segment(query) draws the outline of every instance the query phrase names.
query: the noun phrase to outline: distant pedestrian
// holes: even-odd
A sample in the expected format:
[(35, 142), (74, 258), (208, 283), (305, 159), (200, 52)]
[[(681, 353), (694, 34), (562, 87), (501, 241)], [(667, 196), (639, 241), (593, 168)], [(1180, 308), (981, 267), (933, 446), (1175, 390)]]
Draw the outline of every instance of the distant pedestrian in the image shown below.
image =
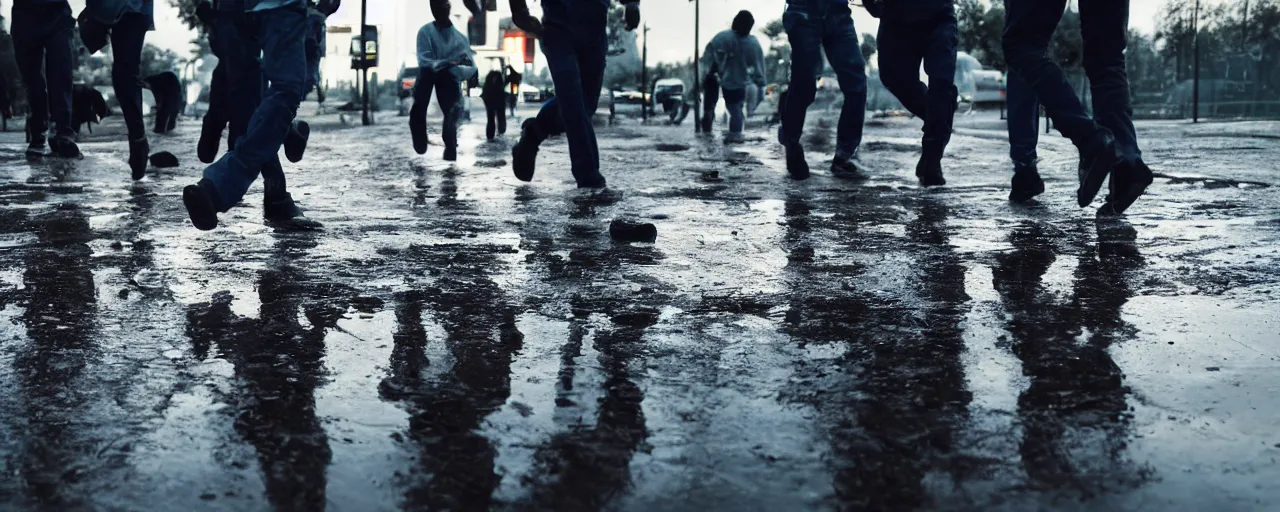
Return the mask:
[[(70, 6), (66, 0), (19, 0), (14, 3), (11, 14), (11, 27), (16, 61), (26, 92), (30, 112), (26, 123), (28, 142), (27, 154), (30, 158), (44, 156), (47, 145), (54, 155), (65, 158), (76, 158), (80, 156), (72, 121), (72, 73), (73, 59), (71, 43), (75, 22)], [(51, 121), (54, 129), (54, 138), (49, 142), (48, 135)]]
[(263, 216), (272, 225), (296, 229), (315, 229), (321, 225), (305, 217), (287, 190), (285, 177), (277, 155), (284, 143), (307, 86), (306, 36), (308, 24), (304, 0), (217, 0), (211, 43), (227, 62), (229, 137), (232, 149), (204, 170), (204, 179), (183, 189), (183, 200), (193, 224), (200, 230), (212, 230), (218, 225), (217, 215), (239, 203), (250, 186), (261, 172), (264, 186)]
[(831, 169), (833, 174), (863, 175), (858, 162), (858, 151), (862, 138), (867, 90), (865, 63), (861, 53), (848, 0), (789, 0), (783, 16), (783, 24), (792, 48), (791, 81), (779, 129), (779, 139), (785, 150), (787, 167), (792, 178), (799, 180), (807, 179), (810, 173), (801, 142), (807, 109), (815, 100), (822, 50), (837, 76), (844, 101), (837, 128), (837, 142)]
[(481, 95), (487, 114), (486, 137), (491, 140), (495, 138), (495, 134), (500, 135), (505, 134), (506, 127), (507, 94), (503, 72), (494, 69), (486, 76)]
[[(921, 156), (916, 167), (916, 176), (924, 187), (945, 185), (941, 164), (942, 157), (951, 135), (958, 94), (955, 83), (958, 37), (958, 29), (952, 0), (864, 0), (864, 5), (873, 16), (881, 18), (877, 38), (881, 81), (913, 115), (924, 121)], [(928, 86), (920, 81), (919, 73), (922, 62), (929, 81)]]
[[(709, 68), (718, 70), (719, 83), (730, 119), (729, 141), (741, 141), (745, 121), (744, 108), (747, 98), (747, 87), (752, 86), (761, 87), (765, 86), (763, 50), (756, 37), (750, 34), (754, 24), (754, 17), (749, 11), (743, 10), (738, 13), (732, 23), (731, 29), (720, 32), (707, 45), (704, 56)], [(706, 108), (709, 113), (714, 113), (714, 102)], [(705, 131), (710, 131), (708, 126), (704, 126)]]
[[(511, 0), (513, 21), (518, 27), (539, 37), (556, 90), (556, 97), (545, 103), (536, 118), (525, 120), (520, 140), (513, 148), (513, 168), (515, 176), (522, 181), (532, 181), (539, 145), (549, 136), (564, 133), (568, 140), (572, 173), (579, 188), (606, 189), (606, 181), (600, 170), (599, 153), (591, 118), (598, 107), (608, 48), (607, 20), (610, 0), (542, 0), (543, 17), (540, 21), (530, 15), (525, 0)], [(640, 24), (639, 0), (622, 0), (625, 10), (625, 28), (632, 31)]]
[(419, 154), (425, 154), (428, 146), (426, 119), (431, 94), (434, 90), (444, 117), (442, 136), (445, 146), (443, 160), (456, 161), (459, 104), (462, 96), (461, 82), (468, 80), (477, 73), (469, 42), (450, 20), (451, 6), (449, 0), (431, 0), (430, 6), (435, 20), (422, 26), (417, 35), (417, 50), (419, 75), (415, 83), (409, 122), (414, 150)]
[[(1078, 203), (1081, 207), (1089, 206), (1110, 174), (1110, 192), (1100, 213), (1120, 215), (1139, 198), (1153, 181), (1152, 172), (1142, 160), (1132, 119), (1129, 84), (1125, 71), (1125, 58), (1129, 13), (1129, 0), (1079, 0), (1083, 46), (1083, 66), (1091, 84), (1094, 118), (1089, 116), (1061, 69), (1049, 56), (1047, 51), (1050, 40), (1063, 14), (1067, 0), (1005, 0), (1006, 22), (1003, 38), (1004, 55), (1011, 71), (1027, 81), (1057, 128), (1076, 145), (1080, 153)], [(1028, 194), (1037, 186), (1034, 179), (1015, 181), (1016, 186), (1031, 190), (1015, 190), (1018, 195)]]
[(128, 133), (129, 154), (128, 161), (134, 181), (144, 179), (149, 159), (150, 148), (143, 118), (142, 104), (141, 55), (147, 31), (154, 30), (154, 0), (86, 0), (86, 11), (88, 16), (81, 19), (82, 31), (87, 27), (90, 32), (108, 32), (112, 55), (112, 83)]
[(506, 66), (506, 80), (509, 90), (509, 95), (508, 102), (510, 111), (510, 115), (513, 119), (516, 115), (516, 109), (519, 99), (520, 90), (522, 83), (522, 74), (516, 71), (511, 65)]

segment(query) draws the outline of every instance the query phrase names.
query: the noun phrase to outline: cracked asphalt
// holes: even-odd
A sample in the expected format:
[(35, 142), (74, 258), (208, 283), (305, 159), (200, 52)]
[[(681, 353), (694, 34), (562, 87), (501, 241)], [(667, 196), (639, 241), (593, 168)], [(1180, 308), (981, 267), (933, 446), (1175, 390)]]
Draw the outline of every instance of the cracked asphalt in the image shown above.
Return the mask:
[[(862, 184), (833, 179), (820, 161), (833, 148), (834, 114), (815, 114), (805, 139), (816, 174), (806, 182), (789, 181), (770, 127), (753, 123), (742, 146), (693, 135), (691, 126), (643, 126), (631, 119), (598, 128), (603, 169), (618, 197), (592, 197), (573, 188), (564, 140), (548, 140), (533, 184), (515, 181), (507, 163), (515, 135), (486, 143), (480, 119), (464, 127), (458, 163), (412, 154), (405, 119), (386, 115), (373, 127), (347, 127), (333, 115), (313, 117), (312, 143), (302, 164), (286, 166), (293, 194), (326, 229), (319, 232), (278, 232), (263, 225), (260, 184), (209, 233), (195, 231), (181, 206), (180, 192), (204, 168), (193, 158), (198, 122), (186, 121), (173, 136), (153, 136), (153, 149), (175, 152), (183, 163), (131, 184), (118, 118), (85, 138), (83, 161), (25, 162), (20, 132), (0, 134), (0, 509), (17, 511), (512, 510), (1274, 510), (1280, 506), (1280, 335), (1280, 176), (1280, 123), (1140, 122), (1139, 135), (1158, 180), (1124, 219), (1102, 219), (1074, 205), (1075, 150), (1055, 133), (1040, 144), (1048, 192), (1033, 206), (1007, 203), (1009, 171), (1001, 122), (990, 112), (962, 117), (944, 163), (949, 186), (926, 191), (914, 184), (918, 120), (869, 119), (863, 153), (876, 178)], [(611, 241), (608, 222), (622, 218), (655, 223), (655, 244)]]

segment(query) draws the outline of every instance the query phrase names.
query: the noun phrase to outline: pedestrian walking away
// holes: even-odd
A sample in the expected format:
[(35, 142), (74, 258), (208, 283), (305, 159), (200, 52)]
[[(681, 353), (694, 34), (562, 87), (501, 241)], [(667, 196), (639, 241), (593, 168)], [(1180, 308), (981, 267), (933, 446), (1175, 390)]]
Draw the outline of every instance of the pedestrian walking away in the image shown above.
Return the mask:
[[(58, 157), (75, 158), (80, 156), (72, 122), (73, 62), (71, 43), (75, 22), (70, 6), (66, 0), (21, 0), (14, 3), (11, 13), (11, 25), (15, 57), (27, 97), (30, 112), (27, 121), (28, 157), (42, 157), (48, 147)], [(51, 123), (54, 131), (52, 142), (47, 138)]]
[(506, 82), (509, 88), (509, 93), (508, 102), (510, 111), (510, 115), (513, 119), (516, 115), (516, 109), (519, 99), (520, 89), (522, 82), (523, 75), (517, 71), (509, 64), (506, 68)]
[(491, 141), (497, 135), (505, 134), (506, 129), (507, 95), (503, 72), (494, 69), (486, 77), (481, 95), (487, 113), (486, 136)]
[(850, 168), (858, 168), (858, 151), (862, 138), (867, 91), (865, 63), (861, 53), (849, 3), (845, 0), (789, 0), (783, 16), (783, 24), (792, 48), (791, 81), (779, 128), (779, 140), (785, 150), (787, 168), (792, 178), (800, 180), (807, 179), (810, 173), (801, 142), (807, 109), (815, 100), (817, 75), (821, 67), (820, 52), (824, 50), (828, 61), (835, 72), (844, 101), (837, 128), (837, 142), (832, 167), (833, 173), (840, 173)]
[[(748, 87), (752, 85), (763, 88), (765, 84), (763, 50), (756, 37), (750, 34), (754, 24), (754, 17), (749, 11), (743, 10), (736, 15), (730, 29), (718, 33), (708, 44), (704, 53), (707, 66), (718, 71), (718, 85), (723, 95), (730, 120), (730, 129), (726, 141), (741, 142), (745, 120), (744, 111)], [(709, 112), (714, 112), (714, 104), (709, 107)]]
[[(264, 218), (278, 226), (299, 229), (318, 229), (319, 224), (307, 218), (288, 192), (278, 156), (306, 89), (307, 62), (305, 52), (307, 25), (306, 4), (301, 0), (218, 0), (213, 7), (218, 11), (216, 36), (221, 52), (231, 59), (226, 70), (230, 96), (230, 151), (205, 169), (203, 179), (183, 190), (183, 200), (192, 222), (198, 229), (209, 230), (217, 227), (217, 214), (226, 211), (239, 202), (261, 172), (264, 183)], [(254, 90), (262, 93), (260, 101), (246, 102), (243, 98), (253, 98)], [(251, 117), (244, 118), (251, 107)], [(242, 121), (244, 132), (238, 133)], [(263, 91), (263, 82), (270, 83)], [(256, 60), (261, 54), (261, 66)]]
[[(916, 167), (916, 176), (924, 187), (945, 185), (941, 162), (951, 134), (958, 93), (955, 81), (958, 35), (958, 29), (952, 0), (865, 0), (864, 5), (871, 15), (880, 18), (877, 40), (881, 82), (912, 114), (924, 121), (921, 156)], [(920, 81), (919, 72), (922, 62), (929, 81), (927, 85)]]
[[(543, 17), (541, 21), (531, 16), (525, 0), (511, 0), (513, 21), (518, 27), (539, 37), (556, 92), (556, 98), (545, 103), (537, 116), (524, 122), (520, 139), (513, 148), (513, 170), (516, 178), (527, 182), (533, 179), (539, 146), (547, 137), (564, 133), (568, 141), (572, 173), (579, 188), (605, 189), (606, 181), (600, 170), (598, 146), (591, 118), (598, 106), (607, 53), (607, 19), (610, 0), (546, 0), (542, 1)], [(623, 0), (626, 30), (633, 30), (640, 24), (639, 0)]]
[(1005, 0), (1006, 22), (1002, 40), (1006, 60), (1011, 70), (1027, 82), (1060, 132), (1074, 143), (1080, 152), (1078, 203), (1081, 208), (1090, 205), (1110, 175), (1110, 191), (1099, 214), (1120, 215), (1135, 202), (1152, 182), (1152, 173), (1142, 159), (1132, 119), (1129, 84), (1125, 69), (1125, 50), (1127, 42), (1129, 10), (1129, 0), (1079, 0), (1083, 49), (1083, 66), (1091, 84), (1094, 118), (1089, 116), (1059, 66), (1049, 58), (1047, 51), (1049, 42), (1062, 16), (1067, 0)]
[(444, 116), (442, 135), (445, 146), (443, 158), (447, 161), (456, 160), (458, 115), (458, 105), (462, 97), (461, 83), (476, 75), (477, 71), (467, 39), (453, 24), (450, 18), (452, 4), (447, 0), (431, 0), (430, 8), (435, 20), (422, 26), (417, 35), (417, 48), (419, 75), (414, 85), (413, 100), (409, 122), (414, 150), (420, 155), (426, 153), (428, 144), (426, 118), (431, 94), (434, 89), (440, 109)]
[(154, 29), (154, 0), (91, 0), (86, 3), (86, 16), (81, 17), (82, 35), (86, 30), (96, 39), (100, 33), (106, 33), (112, 50), (112, 85), (127, 128), (129, 153), (128, 160), (134, 181), (144, 178), (150, 151), (142, 110), (141, 59), (146, 33)]

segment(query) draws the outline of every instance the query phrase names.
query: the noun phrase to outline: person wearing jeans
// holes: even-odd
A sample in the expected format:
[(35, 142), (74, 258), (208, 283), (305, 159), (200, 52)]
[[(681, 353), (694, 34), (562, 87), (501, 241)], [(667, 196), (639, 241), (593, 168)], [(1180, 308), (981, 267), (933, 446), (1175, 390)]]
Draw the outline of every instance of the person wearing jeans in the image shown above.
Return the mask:
[(447, 0), (431, 0), (431, 8), (435, 21), (425, 24), (418, 33), (417, 48), (419, 75), (415, 82), (409, 123), (414, 150), (420, 155), (426, 153), (428, 144), (426, 118), (431, 95), (434, 90), (444, 119), (442, 136), (445, 146), (443, 158), (447, 161), (456, 161), (459, 103), (462, 98), (461, 82), (469, 79), (477, 73), (469, 43), (451, 21), (451, 3)]
[[(537, 116), (523, 122), (521, 138), (513, 148), (513, 168), (515, 176), (522, 181), (532, 181), (539, 144), (549, 136), (564, 133), (568, 140), (572, 173), (579, 188), (605, 189), (606, 181), (600, 170), (598, 147), (592, 123), (603, 81), (607, 49), (607, 19), (610, 0), (542, 0), (543, 18), (540, 22), (529, 14), (525, 0), (511, 0), (514, 24), (538, 37), (556, 89), (556, 98), (544, 104)], [(637, 0), (624, 0), (626, 30), (633, 30), (638, 26), (640, 14)]]
[(319, 224), (306, 218), (286, 190), (282, 172), (275, 172), (279, 165), (278, 155), (305, 91), (307, 66), (305, 49), (306, 33), (308, 28), (306, 6), (303, 0), (244, 0), (245, 21), (237, 25), (231, 17), (230, 23), (252, 31), (237, 33), (234, 39), (228, 38), (223, 42), (240, 51), (245, 58), (261, 54), (260, 72), (230, 63), (229, 69), (244, 73), (229, 76), (232, 99), (250, 88), (260, 89), (264, 78), (269, 84), (246, 126), (244, 134), (236, 138), (236, 120), (232, 120), (233, 148), (204, 170), (204, 178), (183, 190), (183, 200), (193, 224), (200, 230), (211, 230), (217, 226), (217, 213), (227, 211), (241, 200), (252, 183), (262, 174), (265, 188), (264, 215), (269, 222), (300, 229), (318, 228)]
[(837, 76), (844, 101), (837, 129), (837, 143), (832, 166), (833, 175), (861, 173), (856, 159), (862, 137), (867, 90), (865, 64), (847, 0), (789, 0), (783, 16), (783, 24), (792, 48), (791, 80), (779, 130), (779, 139), (785, 150), (787, 167), (792, 179), (803, 180), (809, 177), (809, 167), (800, 142), (804, 127), (807, 109), (815, 100), (817, 76), (822, 66), (820, 51), (824, 51)]
[(1119, 215), (1143, 194), (1152, 181), (1152, 173), (1142, 160), (1133, 123), (1124, 53), (1127, 42), (1129, 0), (1079, 0), (1083, 48), (1083, 66), (1091, 84), (1095, 117), (1090, 118), (1062, 70), (1048, 55), (1049, 42), (1062, 16), (1067, 0), (1005, 0), (1006, 24), (1002, 40), (1006, 60), (1011, 70), (1027, 81), (1056, 127), (1078, 147), (1082, 156), (1079, 170), (1080, 186), (1077, 192), (1078, 205), (1089, 206), (1110, 174), (1110, 192), (1100, 213)]
[(128, 133), (129, 147), (128, 161), (134, 181), (144, 178), (150, 151), (142, 110), (141, 55), (147, 32), (154, 29), (153, 0), (89, 0), (87, 4), (88, 17), (85, 22), (91, 23), (108, 32), (113, 57), (112, 74), (112, 83)]
[[(916, 174), (922, 186), (940, 186), (946, 183), (941, 166), (942, 157), (951, 135), (958, 94), (955, 82), (958, 36), (958, 29), (952, 0), (918, 0), (913, 2), (886, 0), (865, 0), (864, 5), (872, 15), (881, 18), (877, 39), (881, 79), (886, 88), (895, 95), (908, 111), (924, 121), (921, 157), (917, 165)], [(928, 86), (920, 81), (919, 72), (922, 62), (929, 79)]]
[(1014, 167), (1013, 184), (1010, 195), (1010, 200), (1016, 202), (1025, 202), (1044, 192), (1044, 184), (1038, 172), (1038, 157), (1036, 147), (1038, 143), (1039, 121), (1039, 102), (1035, 92), (1022, 77), (1011, 71), (1006, 76), (1007, 127), (1010, 146), (1010, 157)]
[(16, 60), (27, 95), (30, 112), (27, 121), (28, 157), (44, 156), (51, 120), (56, 136), (49, 145), (55, 155), (68, 158), (80, 157), (72, 121), (73, 59), (71, 43), (75, 20), (67, 0), (17, 0), (12, 9), (11, 27)]
[[(720, 32), (709, 42), (704, 53), (706, 65), (718, 75), (718, 84), (722, 92), (730, 118), (730, 131), (727, 141), (741, 141), (744, 122), (744, 105), (746, 98), (746, 88), (753, 84), (764, 87), (764, 59), (762, 49), (757, 39), (750, 34), (754, 24), (754, 17), (749, 11), (743, 10), (738, 13), (732, 23), (731, 29)], [(715, 99), (709, 99), (706, 109), (708, 117), (712, 117), (715, 109)], [(710, 118), (703, 130), (710, 132)]]

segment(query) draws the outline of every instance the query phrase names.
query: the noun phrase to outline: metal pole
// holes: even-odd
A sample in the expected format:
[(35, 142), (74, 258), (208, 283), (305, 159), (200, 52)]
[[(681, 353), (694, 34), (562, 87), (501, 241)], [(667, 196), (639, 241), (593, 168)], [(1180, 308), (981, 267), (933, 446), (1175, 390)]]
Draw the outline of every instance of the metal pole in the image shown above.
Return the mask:
[(362, 124), (366, 126), (370, 125), (368, 85), (368, 70), (366, 54), (367, 46), (366, 36), (367, 16), (367, 0), (361, 0), (361, 7), (360, 45), (361, 71), (362, 109)]
[(1196, 0), (1193, 23), (1193, 123), (1198, 123), (1199, 105), (1199, 93), (1200, 71), (1199, 61), (1200, 53), (1200, 49), (1198, 33), (1198, 28), (1200, 1)]
[(650, 107), (652, 99), (649, 95), (650, 91), (648, 86), (647, 75), (647, 35), (649, 30), (646, 22), (642, 30), (642, 34), (644, 38), (642, 49), (642, 58), (641, 87), (640, 87), (642, 103), (642, 121), (647, 121), (648, 111)]
[(695, 48), (694, 59), (694, 77), (695, 85), (694, 89), (695, 101), (695, 132), (701, 132), (702, 128), (701, 115), (702, 117), (701, 104), (702, 91), (701, 90), (699, 57), (700, 47), (699, 43), (700, 39), (699, 35), (700, 13), (700, 0), (694, 0), (695, 4), (695, 19), (694, 44)]

